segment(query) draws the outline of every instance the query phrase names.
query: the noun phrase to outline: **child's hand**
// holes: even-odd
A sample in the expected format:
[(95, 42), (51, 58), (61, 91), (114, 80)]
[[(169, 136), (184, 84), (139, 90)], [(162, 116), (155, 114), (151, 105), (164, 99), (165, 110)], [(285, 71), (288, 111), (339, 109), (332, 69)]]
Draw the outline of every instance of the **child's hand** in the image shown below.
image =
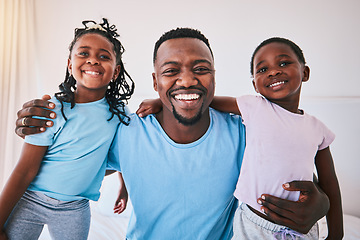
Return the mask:
[(126, 189), (126, 187), (122, 187), (120, 190), (118, 197), (115, 203), (114, 209), (114, 213), (119, 214), (123, 212), (126, 208), (128, 199), (128, 193)]
[(136, 111), (136, 115), (137, 113), (139, 117), (144, 117), (150, 114), (157, 113), (161, 111), (162, 109), (162, 103), (160, 99), (158, 98), (156, 99), (147, 99), (142, 102), (139, 106), (138, 110)]

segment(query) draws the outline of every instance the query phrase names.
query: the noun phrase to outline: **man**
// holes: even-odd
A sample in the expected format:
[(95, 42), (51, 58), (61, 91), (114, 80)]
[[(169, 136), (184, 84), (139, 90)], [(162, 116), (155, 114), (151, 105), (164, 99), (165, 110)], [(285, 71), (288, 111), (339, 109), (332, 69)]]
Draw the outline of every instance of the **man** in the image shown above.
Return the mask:
[[(114, 169), (122, 172), (133, 206), (133, 213), (128, 227), (127, 239), (230, 239), (232, 235), (232, 220), (237, 204), (233, 194), (240, 170), (245, 143), (245, 130), (240, 117), (219, 112), (209, 108), (214, 95), (215, 85), (215, 74), (213, 54), (207, 39), (197, 30), (182, 28), (167, 32), (156, 43), (154, 53), (154, 69), (153, 78), (154, 88), (159, 94), (162, 104), (162, 109), (159, 113), (142, 118), (132, 114), (129, 126), (120, 125), (109, 153), (109, 165)], [(326, 195), (320, 193), (313, 183), (292, 182), (290, 190), (302, 190), (304, 202), (292, 202), (265, 195), (265, 200), (261, 199), (266, 212), (273, 221), (301, 232), (307, 232), (316, 221), (326, 214), (329, 204)], [(50, 116), (51, 111), (40, 108), (49, 106), (47, 101), (35, 100), (24, 105), (24, 109), (19, 111), (16, 132), (20, 135), (39, 132), (40, 127), (44, 128), (49, 121), (34, 119), (30, 116)], [(38, 126), (32, 129), (23, 126)]]

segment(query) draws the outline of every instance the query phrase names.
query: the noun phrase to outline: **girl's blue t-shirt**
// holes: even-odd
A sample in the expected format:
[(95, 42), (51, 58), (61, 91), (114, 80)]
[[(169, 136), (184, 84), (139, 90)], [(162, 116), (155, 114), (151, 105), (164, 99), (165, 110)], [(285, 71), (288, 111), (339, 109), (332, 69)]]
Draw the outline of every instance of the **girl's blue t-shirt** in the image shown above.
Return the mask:
[(50, 100), (56, 104), (54, 111), (58, 117), (54, 121), (54, 126), (46, 129), (46, 131), (42, 133), (25, 137), (25, 142), (34, 145), (49, 147), (42, 161), (41, 166), (37, 175), (29, 186), (28, 190), (42, 192), (48, 196), (63, 201), (70, 201), (82, 199), (98, 200), (100, 194), (99, 190), (105, 173), (107, 161), (107, 154), (111, 143), (115, 134), (117, 127), (120, 122), (116, 115), (109, 122), (108, 120), (111, 116), (108, 103), (105, 98), (94, 102), (84, 103), (76, 103), (73, 109), (70, 109), (70, 103), (64, 103), (64, 111), (67, 121), (63, 117), (61, 111), (61, 103), (55, 98)]

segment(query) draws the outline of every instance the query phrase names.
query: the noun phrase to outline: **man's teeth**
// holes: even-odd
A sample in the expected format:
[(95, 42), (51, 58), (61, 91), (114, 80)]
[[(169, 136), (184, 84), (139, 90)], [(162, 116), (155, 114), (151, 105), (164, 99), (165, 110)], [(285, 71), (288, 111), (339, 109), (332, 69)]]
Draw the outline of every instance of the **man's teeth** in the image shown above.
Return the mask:
[(99, 75), (100, 73), (99, 72), (91, 71), (83, 71), (87, 74), (94, 75)]
[(286, 83), (283, 81), (279, 81), (281, 82), (276, 82), (270, 85), (269, 86), (269, 87), (273, 87), (278, 85)]
[(200, 97), (199, 94), (177, 94), (179, 95), (175, 95), (175, 99), (180, 100), (195, 100), (199, 98)]

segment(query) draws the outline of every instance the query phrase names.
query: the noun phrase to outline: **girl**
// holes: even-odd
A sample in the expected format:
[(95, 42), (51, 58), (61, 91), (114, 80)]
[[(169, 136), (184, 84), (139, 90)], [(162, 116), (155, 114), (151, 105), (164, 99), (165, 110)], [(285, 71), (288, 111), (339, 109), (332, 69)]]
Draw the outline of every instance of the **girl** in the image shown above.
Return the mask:
[[(120, 42), (114, 25), (109, 25), (106, 18), (100, 25), (93, 21), (83, 21), (84, 28), (75, 28), (75, 36), (69, 47), (70, 52), (68, 62), (65, 81), (59, 86), (60, 90), (52, 100), (56, 105), (55, 112), (62, 115), (54, 120), (54, 126), (43, 133), (26, 137), (24, 146), (18, 163), (10, 177), (0, 197), (0, 239), (38, 239), (44, 224), (48, 224), (49, 232), (54, 239), (87, 239), (90, 223), (89, 200), (98, 200), (101, 183), (105, 173), (107, 163), (106, 159), (107, 153), (119, 123), (128, 124), (127, 110), (123, 101), (130, 99), (134, 89), (134, 84), (131, 78), (125, 70), (121, 59), (124, 49)], [(116, 208), (118, 212), (124, 211), (127, 199), (126, 188), (123, 186), (121, 196), (125, 197), (116, 201)]]
[[(276, 196), (294, 201), (302, 201), (299, 197), (299, 192), (290, 192), (278, 187), (283, 183), (295, 180), (304, 180), (313, 181), (314, 159), (318, 176), (318, 183), (330, 199), (330, 209), (327, 215), (328, 231), (328, 239), (341, 239), (343, 235), (343, 227), (340, 191), (329, 146), (334, 139), (334, 135), (322, 122), (298, 108), (302, 82), (308, 81), (310, 70), (305, 64), (305, 59), (301, 49), (290, 40), (282, 38), (270, 38), (261, 43), (254, 51), (251, 61), (251, 73), (253, 77), (253, 85), (257, 93), (263, 96), (243, 96), (238, 98), (224, 97), (215, 97), (211, 106), (216, 109), (241, 115), (246, 127), (246, 146), (240, 175), (234, 195), (242, 202), (235, 213), (234, 222), (234, 234), (233, 239), (274, 239), (318, 239), (318, 230), (316, 225), (306, 234), (300, 234), (286, 227), (275, 224), (263, 213), (260, 207), (261, 199), (257, 199), (263, 192)], [(159, 111), (159, 105), (157, 100), (148, 100), (147, 102), (143, 102), (137, 112), (140, 116)]]

